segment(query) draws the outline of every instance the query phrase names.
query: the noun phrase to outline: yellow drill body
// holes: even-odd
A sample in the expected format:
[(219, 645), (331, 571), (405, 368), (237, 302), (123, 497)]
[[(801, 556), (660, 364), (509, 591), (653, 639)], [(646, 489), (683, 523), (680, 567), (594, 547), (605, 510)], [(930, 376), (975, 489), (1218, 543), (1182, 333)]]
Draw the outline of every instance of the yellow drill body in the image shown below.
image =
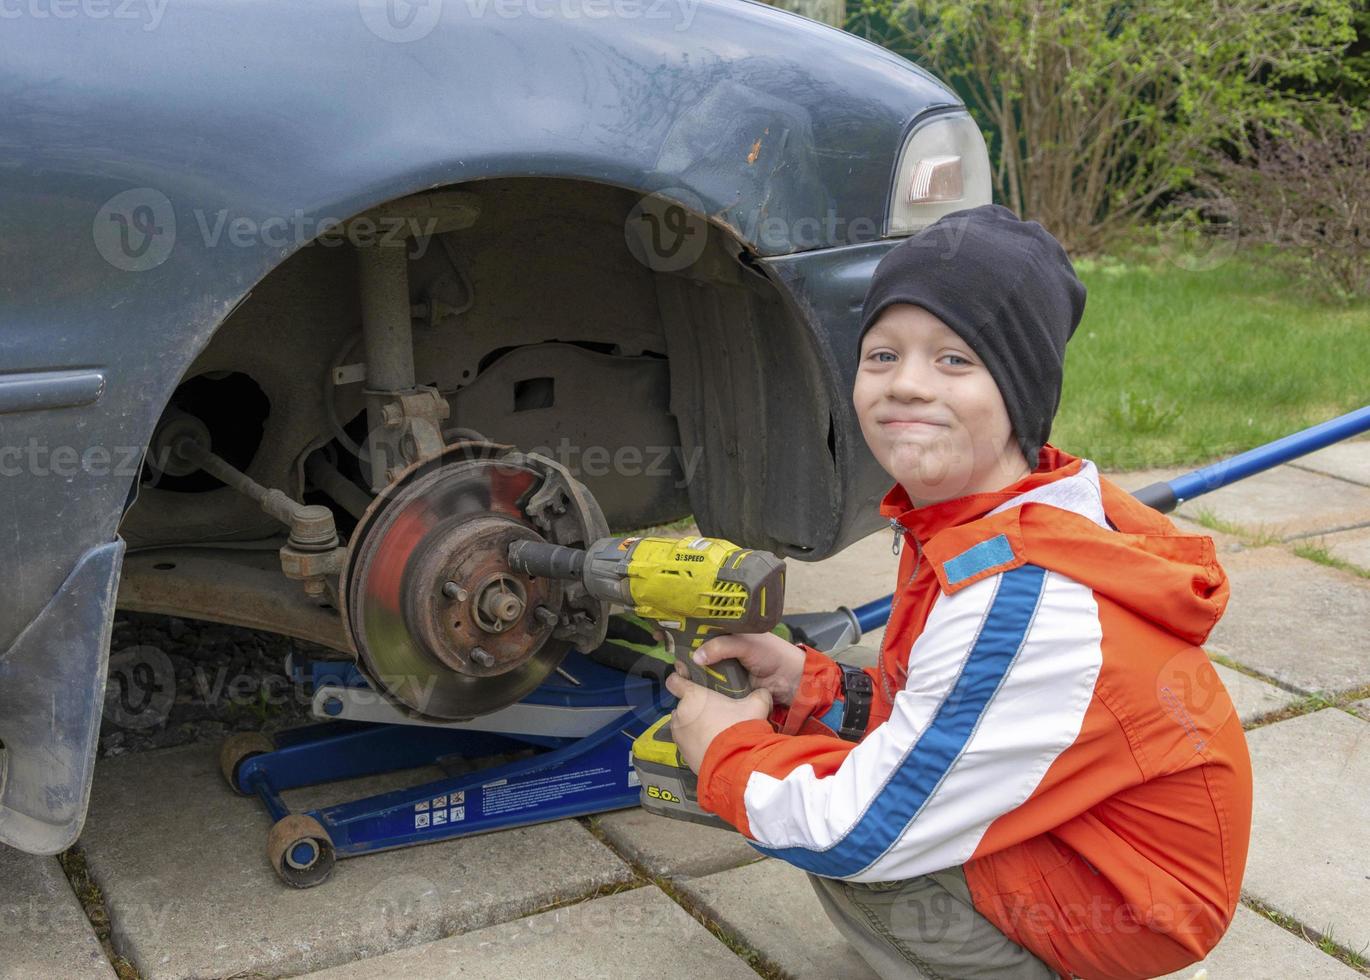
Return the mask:
[[(726, 633), (768, 633), (779, 624), (783, 610), (785, 562), (768, 552), (744, 548), (722, 539), (701, 537), (679, 538), (632, 536), (600, 539), (583, 552), (540, 543), (520, 542), (511, 547), (510, 566), (527, 573), (579, 579), (594, 597), (622, 605), (661, 626), (676, 662), (685, 666), (693, 682), (734, 698), (744, 698), (751, 691), (751, 678), (737, 660), (729, 659), (708, 667), (695, 664), (690, 654), (711, 637)], [(670, 715), (666, 715), (637, 738), (633, 746), (633, 763), (641, 783), (643, 808), (666, 815), (722, 827), (725, 823), (698, 807), (695, 774), (685, 765), (669, 732)]]
[(769, 553), (743, 549), (723, 539), (697, 537), (680, 539), (651, 537), (628, 540), (627, 572), (631, 607), (637, 615), (657, 622), (668, 636), (672, 654), (689, 669), (692, 681), (734, 697), (744, 697), (750, 690), (750, 680), (735, 661), (727, 661), (717, 667), (699, 667), (690, 656), (709, 637), (725, 633), (766, 633), (778, 623), (783, 605), (784, 564)]

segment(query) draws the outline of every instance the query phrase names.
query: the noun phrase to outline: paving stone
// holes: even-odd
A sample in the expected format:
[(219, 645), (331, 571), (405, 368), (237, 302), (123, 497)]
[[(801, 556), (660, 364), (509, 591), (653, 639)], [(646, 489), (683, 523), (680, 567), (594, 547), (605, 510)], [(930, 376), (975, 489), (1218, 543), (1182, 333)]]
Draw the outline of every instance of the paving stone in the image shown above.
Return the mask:
[(461, 977), (470, 980), (506, 980), (511, 977), (593, 977), (605, 980), (633, 980), (645, 976), (704, 976), (716, 980), (755, 980), (756, 974), (689, 914), (655, 887), (649, 886), (564, 907), (435, 942), (309, 975), (310, 980), (371, 980), (376, 977)]
[(1286, 465), (1282, 465), (1193, 499), (1181, 505), (1176, 512), (1179, 516), (1197, 520), (1200, 511), (1207, 511), (1221, 520), (1238, 524), (1252, 532), (1265, 531), (1285, 539), (1332, 531), (1363, 524), (1370, 519), (1370, 489), (1331, 477)]
[(1251, 980), (1255, 978), (1277, 978), (1281, 980), (1348, 980), (1360, 974), (1310, 943), (1295, 936), (1245, 906), (1240, 905), (1226, 934), (1204, 960), (1160, 980), (1191, 980), (1200, 969), (1207, 969), (1209, 980)]
[[(217, 747), (199, 745), (105, 760), (97, 769), (90, 815), (82, 840), (89, 867), (109, 902), (116, 948), (131, 959), (146, 980), (252, 973), (270, 977), (315, 970), (512, 919), (603, 885), (630, 880), (632, 871), (576, 820), (565, 820), (340, 861), (331, 879), (316, 889), (296, 890), (279, 883), (264, 854), (269, 818), (257, 799), (234, 796), (218, 772)], [(297, 809), (371, 794), (439, 776), (437, 770), (421, 770), (286, 793), (287, 804)]]
[(1361, 439), (1340, 442), (1292, 461), (1290, 465), (1370, 486), (1370, 439)]
[(804, 980), (871, 980), (876, 976), (826, 916), (803, 870), (769, 857), (754, 864), (682, 883), (681, 890), (706, 910), (727, 931), (780, 967), (785, 974)]
[(600, 815), (594, 818), (596, 825), (621, 852), (653, 874), (678, 879), (708, 875), (757, 860), (762, 856), (736, 832), (663, 817), (638, 808)]
[(1253, 764), (1255, 803), (1251, 843), (1243, 888), (1245, 892), (1355, 951), (1370, 945), (1370, 806), (1365, 787), (1370, 784), (1370, 723), (1337, 709), (1329, 708), (1253, 730), (1247, 736)]
[(899, 558), (891, 552), (893, 536), (889, 530), (880, 530), (856, 542), (837, 554), (818, 562), (806, 562), (794, 559), (787, 560), (785, 608), (790, 613), (829, 611), (842, 604), (852, 608), (890, 594), (895, 589)]
[(1370, 720), (1370, 699), (1366, 699), (1351, 703), (1348, 707), (1354, 713), (1365, 719)]
[(1334, 556), (1355, 565), (1364, 570), (1370, 571), (1370, 527), (1366, 527), (1329, 534), (1322, 537), (1319, 543)]
[[(887, 531), (878, 531), (824, 561), (813, 563), (791, 560), (787, 563), (786, 612), (811, 612), (830, 611), (844, 604), (851, 609), (891, 594), (896, 586), (899, 558), (891, 553), (892, 533)], [(883, 641), (884, 631), (882, 627), (861, 636), (860, 647), (870, 651), (869, 660), (863, 661), (860, 648), (839, 652), (836, 659), (846, 663), (873, 664), (875, 655)]]
[(1367, 643), (1365, 624), (1370, 623), (1370, 581), (1302, 559), (1279, 547), (1253, 549), (1222, 559), (1231, 583), (1231, 595), (1226, 612), (1211, 635), (1205, 647), (1301, 691), (1344, 691), (1370, 684), (1370, 647)]
[(874, 666), (877, 662), (885, 631), (883, 626), (876, 631), (863, 635), (860, 643), (849, 647), (837, 654), (834, 658), (840, 662), (854, 666), (865, 667)]
[(1244, 723), (1279, 710), (1299, 699), (1298, 695), (1220, 664), (1214, 663), (1215, 670), (1229, 693), (1240, 718)]
[(34, 856), (0, 845), (0, 972), (0, 980), (31, 980), (36, 977), (61, 977), (65, 980), (115, 980), (114, 972), (56, 858)]

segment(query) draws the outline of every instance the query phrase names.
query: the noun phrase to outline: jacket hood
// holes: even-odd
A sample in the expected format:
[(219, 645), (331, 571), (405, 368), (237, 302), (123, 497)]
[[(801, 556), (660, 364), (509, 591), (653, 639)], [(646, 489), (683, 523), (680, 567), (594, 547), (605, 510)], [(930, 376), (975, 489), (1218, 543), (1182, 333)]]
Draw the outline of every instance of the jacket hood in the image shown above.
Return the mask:
[[(1098, 473), (1093, 463), (1047, 445), (1040, 451), (1036, 470), (1000, 491), (974, 494), (915, 508), (903, 487), (897, 483), (883, 498), (879, 513), (909, 532), (933, 564), (944, 592), (952, 593), (987, 576), (1028, 562), (1068, 576), (1130, 611), (1195, 645), (1203, 643), (1224, 611), (1231, 591), (1211, 537), (1180, 532), (1168, 518), (1143, 504)], [(946, 563), (1001, 535), (1013, 555), (963, 578), (948, 577)], [(1001, 546), (995, 557), (1007, 557)]]

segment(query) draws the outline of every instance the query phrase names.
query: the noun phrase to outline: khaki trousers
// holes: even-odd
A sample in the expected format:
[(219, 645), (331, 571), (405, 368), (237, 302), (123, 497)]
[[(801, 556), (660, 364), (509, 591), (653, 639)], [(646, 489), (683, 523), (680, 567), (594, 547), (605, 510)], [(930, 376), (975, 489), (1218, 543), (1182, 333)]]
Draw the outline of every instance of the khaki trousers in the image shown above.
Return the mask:
[(882, 979), (920, 977), (936, 980), (1052, 980), (1058, 975), (1032, 953), (1010, 940), (974, 908), (963, 871), (960, 866), (903, 881), (860, 883), (807, 875), (826, 913), (856, 951)]

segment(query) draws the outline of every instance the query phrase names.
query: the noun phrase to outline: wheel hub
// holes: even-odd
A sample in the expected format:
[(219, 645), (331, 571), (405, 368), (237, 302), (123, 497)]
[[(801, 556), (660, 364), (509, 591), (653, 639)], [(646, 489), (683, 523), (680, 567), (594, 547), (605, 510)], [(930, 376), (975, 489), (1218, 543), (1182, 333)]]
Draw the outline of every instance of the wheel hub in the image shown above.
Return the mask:
[(448, 720), (469, 719), (515, 703), (542, 682), (572, 646), (590, 650), (603, 640), (607, 623), (603, 604), (589, 596), (578, 583), (531, 577), (514, 572), (507, 564), (508, 546), (516, 540), (545, 540), (582, 548), (608, 532), (602, 513), (584, 487), (553, 461), (483, 442), (459, 443), (407, 470), (381, 494), (363, 516), (349, 543), (342, 579), (344, 617), (364, 674), (389, 700), (417, 715)]
[(505, 562), (509, 544), (516, 540), (543, 540), (537, 532), (507, 516), (453, 517), (447, 526), (427, 536), (411, 561), (405, 582), (406, 620), (420, 644), (451, 669), (475, 677), (495, 676), (517, 668), (547, 641), (553, 631), (549, 625), (533, 617), (529, 603), (556, 611), (561, 608), (563, 593), (560, 581), (516, 576)]

